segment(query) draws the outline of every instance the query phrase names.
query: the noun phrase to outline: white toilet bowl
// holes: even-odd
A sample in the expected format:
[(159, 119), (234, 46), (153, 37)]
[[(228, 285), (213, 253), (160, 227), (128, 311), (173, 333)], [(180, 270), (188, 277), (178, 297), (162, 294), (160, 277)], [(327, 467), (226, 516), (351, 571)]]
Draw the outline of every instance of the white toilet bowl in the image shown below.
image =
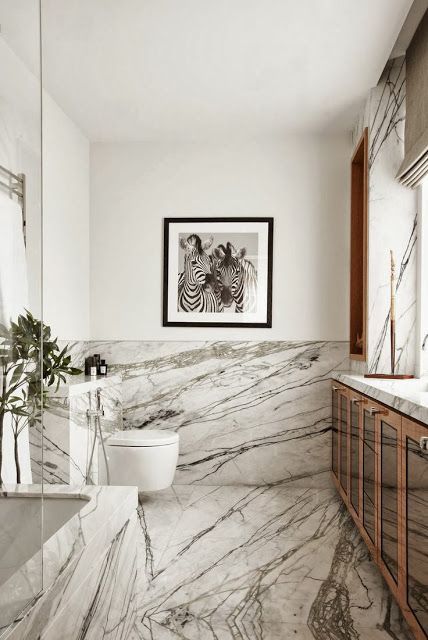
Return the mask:
[[(167, 488), (172, 484), (178, 459), (179, 447), (179, 434), (174, 432), (165, 430), (137, 430), (132, 430), (117, 431), (105, 442), (111, 485), (138, 486), (139, 491), (154, 491)], [(100, 479), (102, 484), (106, 484), (106, 471), (102, 463)]]

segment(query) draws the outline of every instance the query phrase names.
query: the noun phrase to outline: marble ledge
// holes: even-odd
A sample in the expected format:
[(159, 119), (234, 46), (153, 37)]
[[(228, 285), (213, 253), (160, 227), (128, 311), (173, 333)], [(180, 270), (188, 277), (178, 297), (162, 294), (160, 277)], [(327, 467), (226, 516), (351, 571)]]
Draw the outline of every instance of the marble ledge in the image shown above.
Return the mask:
[(390, 380), (370, 379), (363, 376), (341, 371), (333, 371), (332, 376), (333, 379), (363, 394), (428, 426), (428, 377), (418, 378), (407, 380)]
[(122, 376), (120, 372), (105, 376), (98, 376), (94, 377), (82, 375), (74, 376), (70, 376), (66, 384), (61, 385), (55, 395), (58, 397), (74, 397), (90, 391), (94, 391), (99, 388), (104, 389), (116, 385), (121, 384), (122, 380)]

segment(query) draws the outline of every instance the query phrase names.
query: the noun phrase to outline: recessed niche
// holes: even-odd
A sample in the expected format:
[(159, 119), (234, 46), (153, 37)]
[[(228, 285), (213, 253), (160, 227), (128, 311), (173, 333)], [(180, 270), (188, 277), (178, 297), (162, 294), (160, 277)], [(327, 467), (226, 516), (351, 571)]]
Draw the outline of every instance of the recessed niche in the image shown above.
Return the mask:
[(350, 358), (358, 360), (366, 360), (366, 321), (367, 289), (367, 227), (368, 181), (368, 129), (366, 128), (354, 152), (351, 163), (351, 236), (350, 277)]

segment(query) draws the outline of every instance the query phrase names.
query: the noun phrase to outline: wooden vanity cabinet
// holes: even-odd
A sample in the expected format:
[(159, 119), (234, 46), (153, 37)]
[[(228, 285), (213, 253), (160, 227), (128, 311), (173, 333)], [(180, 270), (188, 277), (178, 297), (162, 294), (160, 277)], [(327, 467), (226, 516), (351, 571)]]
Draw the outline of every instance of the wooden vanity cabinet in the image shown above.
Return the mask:
[(417, 640), (428, 640), (428, 426), (422, 425), (340, 384), (333, 382), (332, 400), (333, 404), (333, 481), (355, 522), (372, 556), (388, 584)]

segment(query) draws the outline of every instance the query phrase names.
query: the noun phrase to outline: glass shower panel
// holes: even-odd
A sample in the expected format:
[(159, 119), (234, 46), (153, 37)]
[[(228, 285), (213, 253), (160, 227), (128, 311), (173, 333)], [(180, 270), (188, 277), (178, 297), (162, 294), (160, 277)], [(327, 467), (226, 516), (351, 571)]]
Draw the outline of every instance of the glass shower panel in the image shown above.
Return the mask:
[(0, 305), (0, 465), (2, 490), (0, 500), (0, 637), (42, 589), (42, 486), (39, 473), (41, 461), (41, 364), (42, 344), (40, 328), (41, 315), (41, 103), (40, 60), (40, 13), (39, 0), (0, 0)]

